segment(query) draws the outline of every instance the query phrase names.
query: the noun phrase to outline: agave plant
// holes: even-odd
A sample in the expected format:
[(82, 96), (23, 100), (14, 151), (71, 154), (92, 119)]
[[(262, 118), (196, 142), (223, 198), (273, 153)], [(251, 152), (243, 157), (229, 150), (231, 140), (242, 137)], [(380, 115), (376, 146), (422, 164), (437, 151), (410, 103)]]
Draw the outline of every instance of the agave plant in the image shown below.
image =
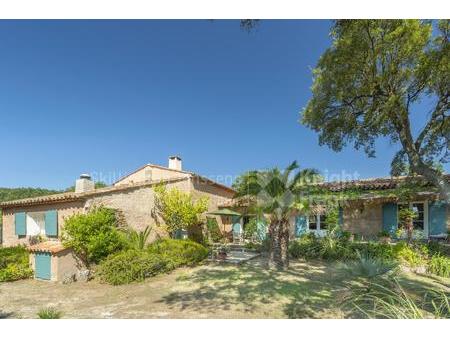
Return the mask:
[(397, 263), (393, 262), (386, 262), (372, 257), (366, 253), (360, 253), (358, 250), (357, 254), (358, 260), (350, 261), (341, 265), (341, 269), (351, 275), (355, 277), (361, 277), (370, 280), (376, 277), (379, 277), (388, 273), (394, 270), (398, 265)]
[(150, 226), (148, 226), (142, 231), (137, 231), (133, 229), (128, 230), (128, 239), (131, 247), (138, 250), (142, 250), (144, 249), (151, 231), (151, 230)]

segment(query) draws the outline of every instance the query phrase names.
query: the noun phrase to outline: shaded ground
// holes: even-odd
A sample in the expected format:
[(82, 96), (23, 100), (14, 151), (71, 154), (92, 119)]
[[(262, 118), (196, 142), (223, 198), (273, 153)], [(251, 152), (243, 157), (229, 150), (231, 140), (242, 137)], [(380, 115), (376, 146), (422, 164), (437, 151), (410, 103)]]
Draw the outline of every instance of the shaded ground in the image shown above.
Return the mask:
[[(52, 306), (63, 312), (63, 318), (336, 318), (351, 317), (352, 314), (343, 310), (343, 300), (348, 292), (345, 286), (348, 276), (343, 275), (334, 263), (293, 261), (288, 271), (280, 272), (266, 269), (262, 260), (256, 260), (240, 266), (211, 264), (199, 267), (178, 269), (170, 274), (154, 277), (145, 282), (121, 286), (109, 286), (95, 281), (65, 285), (48, 282), (29, 280), (0, 284), (0, 318), (36, 318), (36, 313), (43, 307)], [(419, 297), (432, 290), (443, 290), (449, 293), (448, 280), (410, 274), (404, 274), (401, 279), (402, 285)]]

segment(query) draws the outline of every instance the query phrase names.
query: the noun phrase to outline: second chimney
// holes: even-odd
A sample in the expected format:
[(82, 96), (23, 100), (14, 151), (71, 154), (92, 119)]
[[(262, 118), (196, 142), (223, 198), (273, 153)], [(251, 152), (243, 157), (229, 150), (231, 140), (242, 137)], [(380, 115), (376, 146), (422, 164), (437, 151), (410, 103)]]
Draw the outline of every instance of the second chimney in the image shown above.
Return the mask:
[(182, 169), (182, 162), (181, 157), (177, 156), (170, 156), (169, 159), (168, 168), (171, 169), (177, 170), (181, 171)]
[(82, 174), (79, 179), (76, 180), (75, 189), (75, 193), (82, 193), (94, 190), (95, 188), (95, 183), (91, 180), (91, 176), (88, 174)]

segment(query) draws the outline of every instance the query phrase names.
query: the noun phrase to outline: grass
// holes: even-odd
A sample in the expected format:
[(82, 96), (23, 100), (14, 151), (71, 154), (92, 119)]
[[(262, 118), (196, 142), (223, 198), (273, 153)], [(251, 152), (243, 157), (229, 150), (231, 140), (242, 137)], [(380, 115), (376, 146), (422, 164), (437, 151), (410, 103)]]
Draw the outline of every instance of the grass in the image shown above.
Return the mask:
[(46, 308), (44, 308), (39, 310), (37, 314), (38, 318), (41, 319), (59, 319), (62, 317), (62, 313), (54, 308), (50, 307)]
[[(11, 317), (34, 318), (43, 300), (48, 304), (57, 304), (57, 308), (64, 312), (64, 318), (367, 318), (365, 314), (350, 304), (351, 295), (359, 295), (367, 286), (366, 275), (374, 283), (380, 283), (379, 269), (365, 263), (358, 278), (334, 262), (292, 260), (290, 268), (286, 271), (266, 270), (265, 262), (256, 260), (240, 266), (217, 264), (180, 268), (170, 273), (157, 276), (140, 283), (117, 286), (101, 284), (94, 280), (87, 283), (75, 283), (68, 285), (51, 284), (32, 280), (26, 280), (0, 285), (0, 308)], [(445, 318), (446, 308), (445, 301), (450, 293), (450, 280), (400, 271), (396, 278), (399, 284), (409, 298), (414, 301), (424, 317), (433, 317), (435, 312), (434, 306), (441, 309), (442, 314)], [(439, 299), (439, 293), (445, 296)]]

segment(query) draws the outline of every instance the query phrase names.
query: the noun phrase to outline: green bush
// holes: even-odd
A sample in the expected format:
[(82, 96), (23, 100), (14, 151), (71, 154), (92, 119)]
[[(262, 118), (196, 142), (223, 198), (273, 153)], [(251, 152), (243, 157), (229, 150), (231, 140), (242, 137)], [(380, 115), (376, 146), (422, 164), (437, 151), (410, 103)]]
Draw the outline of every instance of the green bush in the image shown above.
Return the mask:
[(388, 262), (396, 260), (396, 256), (394, 250), (394, 246), (390, 244), (386, 243), (374, 242), (370, 242), (366, 243), (353, 243), (352, 249), (365, 254), (370, 257), (386, 262)]
[(244, 234), (244, 238), (247, 239), (253, 239), (257, 233), (258, 229), (258, 222), (257, 218), (253, 218), (246, 224), (245, 225)]
[(29, 265), (29, 254), (24, 246), (15, 246), (17, 247), (0, 248), (0, 282), (13, 281), (32, 277), (33, 273)]
[(101, 262), (98, 269), (97, 274), (101, 281), (114, 285), (126, 284), (135, 281), (142, 281), (146, 278), (169, 270), (169, 261), (161, 255), (153, 254), (143, 250), (128, 250), (110, 256)]
[(436, 254), (431, 257), (427, 267), (427, 272), (443, 277), (448, 278), (450, 277), (450, 258), (443, 256), (439, 254)]
[(223, 237), (223, 236), (219, 228), (219, 226), (217, 220), (214, 218), (207, 218), (207, 224), (206, 222), (207, 230), (209, 235), (209, 239), (214, 243), (217, 243), (221, 241)]
[(417, 246), (409, 245), (405, 242), (398, 242), (394, 247), (395, 258), (401, 263), (411, 267), (415, 267), (422, 266), (426, 264), (426, 256), (427, 252), (424, 250), (424, 246), (421, 247)]
[(64, 246), (72, 247), (77, 254), (87, 263), (97, 263), (111, 254), (119, 251), (125, 247), (127, 243), (125, 234), (118, 230), (118, 219), (115, 210), (103, 207), (98, 207), (93, 209), (86, 214), (76, 214), (66, 219), (62, 237)]
[(173, 269), (174, 268), (185, 265), (194, 265), (205, 259), (208, 255), (208, 249), (198, 243), (188, 240), (162, 239), (149, 245), (147, 250), (149, 253), (161, 255), (165, 260), (169, 261)]
[(138, 250), (132, 249), (111, 255), (101, 262), (98, 269), (97, 274), (101, 281), (114, 285), (125, 284), (135, 281), (142, 281), (146, 278), (162, 273), (170, 271), (180, 266), (189, 266), (198, 263), (206, 258), (208, 254), (208, 250), (200, 244), (187, 240), (164, 239), (151, 244), (144, 250)]
[(349, 241), (347, 236), (335, 236), (317, 237), (312, 233), (308, 233), (296, 240), (291, 242), (289, 249), (290, 255), (294, 258), (300, 258), (300, 257), (308, 259), (317, 258), (330, 260), (343, 259), (351, 259), (356, 258), (356, 252), (352, 247), (352, 243)]
[(303, 235), (298, 239), (290, 243), (289, 251), (290, 255), (294, 258), (304, 258), (308, 259), (315, 258), (321, 258), (321, 248), (320, 241), (312, 232), (307, 234)]

